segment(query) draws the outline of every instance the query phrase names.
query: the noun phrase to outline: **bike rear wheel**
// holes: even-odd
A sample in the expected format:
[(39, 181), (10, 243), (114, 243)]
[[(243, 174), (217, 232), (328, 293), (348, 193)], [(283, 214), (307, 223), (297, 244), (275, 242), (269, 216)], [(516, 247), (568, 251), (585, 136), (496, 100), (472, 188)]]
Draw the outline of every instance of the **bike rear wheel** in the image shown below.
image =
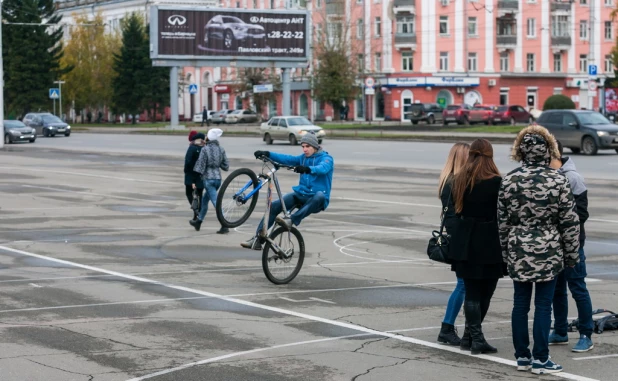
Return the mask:
[(245, 199), (246, 195), (255, 189), (259, 184), (257, 176), (251, 169), (245, 168), (240, 168), (231, 173), (225, 180), (219, 189), (216, 202), (216, 210), (217, 218), (223, 227), (234, 228), (243, 224), (249, 217), (253, 211), (258, 200), (258, 191), (249, 199)]
[(293, 226), (288, 233), (288, 228), (279, 226), (271, 233), (270, 238), (281, 248), (282, 254), (276, 252), (270, 242), (266, 241), (263, 251), (262, 260), (263, 270), (268, 280), (277, 285), (286, 284), (293, 280), (297, 276), (301, 269), (303, 264), (305, 253), (305, 247), (303, 238), (300, 232)]

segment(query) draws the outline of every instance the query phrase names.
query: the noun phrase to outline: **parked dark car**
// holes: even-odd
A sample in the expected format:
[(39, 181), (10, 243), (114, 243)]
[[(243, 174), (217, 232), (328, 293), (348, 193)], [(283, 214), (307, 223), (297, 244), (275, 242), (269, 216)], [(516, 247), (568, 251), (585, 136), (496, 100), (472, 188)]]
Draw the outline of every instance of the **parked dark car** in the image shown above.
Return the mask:
[(431, 124), (442, 121), (442, 108), (439, 104), (435, 103), (414, 103), (409, 106), (409, 110), (406, 114), (407, 119), (411, 120), (411, 123), (416, 125), (421, 121)]
[(479, 123), (483, 123), (488, 125), (492, 124), (493, 120), (494, 112), (494, 106), (486, 105), (475, 105), (469, 112), (469, 124)]
[(447, 125), (450, 123), (455, 122), (458, 124), (469, 124), (469, 117), (472, 107), (466, 104), (453, 104), (446, 107), (443, 112), (443, 125)]
[(538, 124), (546, 128), (561, 142), (564, 147), (568, 147), (573, 153), (577, 153), (581, 152), (587, 155), (595, 155), (599, 149), (615, 149), (618, 153), (618, 126), (599, 113), (594, 111), (584, 110), (548, 110), (543, 112), (537, 121)]
[(36, 134), (35, 130), (30, 127), (26, 126), (23, 122), (16, 120), (3, 120), (4, 132), (4, 144), (9, 144), (20, 141), (29, 141), (30, 143), (34, 143), (36, 139)]
[(242, 42), (251, 47), (256, 41), (265, 39), (265, 29), (260, 25), (246, 23), (238, 17), (218, 15), (209, 20), (204, 29), (204, 33), (203, 42), (205, 47), (213, 44), (215, 40), (222, 40), (224, 48), (229, 49), (234, 48), (238, 42)]
[(59, 134), (62, 134), (68, 137), (71, 133), (71, 127), (53, 114), (49, 113), (35, 113), (31, 114), (27, 114), (24, 120), (28, 120), (27, 125), (35, 129), (37, 134), (38, 135), (42, 135), (46, 137), (52, 137)]
[(504, 123), (514, 125), (518, 123), (525, 123), (530, 124), (534, 121), (534, 117), (526, 110), (522, 106), (514, 105), (504, 105), (495, 107), (493, 119), (494, 124), (502, 124)]

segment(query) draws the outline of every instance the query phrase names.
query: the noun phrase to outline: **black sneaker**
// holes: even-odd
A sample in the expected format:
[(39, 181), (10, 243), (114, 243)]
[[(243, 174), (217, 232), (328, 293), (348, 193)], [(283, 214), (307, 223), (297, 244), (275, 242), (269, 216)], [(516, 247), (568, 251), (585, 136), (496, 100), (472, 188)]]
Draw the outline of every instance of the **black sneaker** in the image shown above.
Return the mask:
[(216, 233), (219, 234), (225, 234), (229, 233), (229, 228), (225, 227), (222, 226)]
[(258, 237), (254, 237), (249, 240), (241, 243), (241, 246), (248, 249), (257, 250), (262, 250), (262, 245), (259, 238)]
[(189, 223), (194, 227), (196, 231), (200, 231), (201, 226), (202, 222), (203, 221), (197, 220), (190, 220)]

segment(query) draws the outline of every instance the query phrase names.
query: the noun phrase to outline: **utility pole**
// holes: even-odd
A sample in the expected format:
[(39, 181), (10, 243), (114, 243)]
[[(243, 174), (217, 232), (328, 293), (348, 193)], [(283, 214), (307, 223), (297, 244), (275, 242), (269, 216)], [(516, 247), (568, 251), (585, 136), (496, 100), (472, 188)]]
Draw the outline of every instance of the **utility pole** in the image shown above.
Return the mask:
[[(588, 65), (596, 65), (595, 56), (594, 44), (595, 40), (595, 17), (594, 19), (595, 4), (596, 0), (590, 0), (589, 13), (589, 56)], [(588, 90), (588, 103), (587, 108), (590, 110), (594, 110), (594, 98)], [(592, 81), (595, 79), (589, 74), (588, 82)], [(598, 71), (598, 65), (597, 68)]]
[(59, 109), (60, 119), (63, 120), (62, 115), (63, 117), (62, 102), (62, 87), (61, 87), (65, 82), (66, 81), (62, 81), (58, 80), (60, 81), (54, 81), (54, 83), (59, 84)]
[[(4, 126), (3, 122), (4, 118), (4, 102), (3, 93), (4, 89), (3, 72), (2, 41), (2, 0), (0, 0), (0, 121), (3, 126), (4, 131)], [(0, 140), (0, 149), (2, 149), (4, 145), (4, 132), (3, 132), (2, 140)]]

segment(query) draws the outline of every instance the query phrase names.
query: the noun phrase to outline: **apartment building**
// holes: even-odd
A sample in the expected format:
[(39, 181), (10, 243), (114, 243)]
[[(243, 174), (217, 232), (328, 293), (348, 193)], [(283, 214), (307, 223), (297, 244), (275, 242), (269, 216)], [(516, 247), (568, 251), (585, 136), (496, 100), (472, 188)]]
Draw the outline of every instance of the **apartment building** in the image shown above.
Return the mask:
[[(613, 77), (614, 66), (610, 54), (616, 40), (616, 27), (610, 16), (615, 7), (614, 0), (266, 0), (165, 0), (57, 0), (58, 8), (69, 24), (73, 12), (102, 12), (111, 29), (118, 28), (120, 19), (128, 12), (145, 12), (154, 3), (178, 5), (205, 5), (245, 9), (273, 9), (306, 8), (312, 12), (314, 39), (320, 36), (345, 36), (361, 71), (358, 80), (358, 96), (350, 104), (349, 118), (361, 120), (406, 120), (406, 108), (414, 102), (435, 102), (445, 105), (456, 103), (517, 104), (529, 108), (541, 108), (545, 99), (552, 94), (561, 93), (571, 97), (579, 108), (599, 108), (599, 98), (588, 91), (588, 65), (597, 65), (597, 77)], [(185, 88), (179, 100), (179, 112), (188, 119), (205, 105), (212, 110), (248, 106), (248, 101), (233, 91), (237, 78), (236, 69), (229, 67), (184, 67), (182, 72)], [(320, 62), (314, 62), (307, 68), (291, 70), (291, 112), (317, 119), (332, 118), (335, 110), (311, 98), (311, 72)], [(269, 103), (265, 116), (281, 113), (281, 95)], [(364, 95), (364, 81), (368, 77), (375, 79), (374, 95)], [(199, 84), (198, 94), (189, 94), (188, 85), (192, 83)]]

